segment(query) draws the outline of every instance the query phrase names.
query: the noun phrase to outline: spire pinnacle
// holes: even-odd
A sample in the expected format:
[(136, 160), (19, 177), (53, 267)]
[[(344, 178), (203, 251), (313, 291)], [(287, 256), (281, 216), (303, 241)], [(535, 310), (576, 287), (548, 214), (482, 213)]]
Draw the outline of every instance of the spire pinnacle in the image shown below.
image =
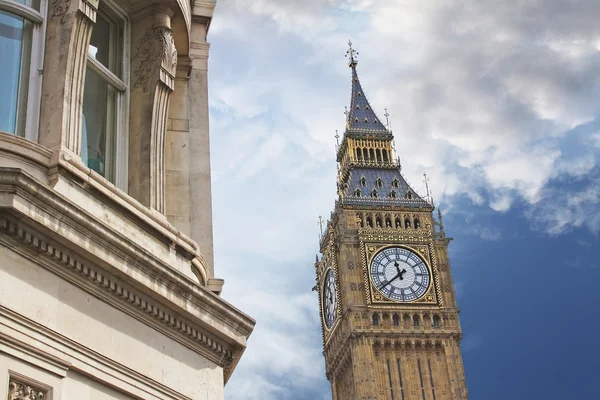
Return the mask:
[(358, 61), (357, 57), (359, 54), (352, 46), (353, 44), (351, 40), (349, 40), (348, 45), (349, 45), (349, 49), (346, 53), (346, 57), (349, 58), (349, 67), (354, 68), (355, 68), (358, 63)]

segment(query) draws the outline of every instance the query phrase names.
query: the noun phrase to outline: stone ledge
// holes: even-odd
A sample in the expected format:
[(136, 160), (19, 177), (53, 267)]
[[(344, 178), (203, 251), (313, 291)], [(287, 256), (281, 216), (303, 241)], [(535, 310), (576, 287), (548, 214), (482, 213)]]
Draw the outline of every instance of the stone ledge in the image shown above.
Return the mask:
[[(133, 304), (148, 323), (148, 314), (152, 316), (151, 320), (157, 320), (173, 334), (197, 351), (199, 347), (210, 347), (211, 358), (224, 367), (227, 379), (246, 346), (246, 341), (253, 329), (254, 321), (205, 288), (153, 257), (151, 253), (120, 233), (102, 224), (79, 207), (49, 188), (42, 185), (23, 171), (10, 168), (0, 168), (0, 206), (17, 219), (5, 218), (4, 230), (15, 239), (28, 245), (33, 252), (43, 250), (43, 254), (69, 267), (69, 274), (82, 274), (111, 297)], [(129, 283), (141, 292), (118, 289), (109, 274)], [(38, 230), (47, 236), (55, 239), (57, 243), (44, 243), (43, 236), (35, 237)], [(221, 344), (214, 341), (211, 336), (218, 338)], [(223, 353), (224, 346), (231, 350)], [(204, 338), (201, 332), (207, 332)], [(92, 264), (87, 260), (95, 260)]]

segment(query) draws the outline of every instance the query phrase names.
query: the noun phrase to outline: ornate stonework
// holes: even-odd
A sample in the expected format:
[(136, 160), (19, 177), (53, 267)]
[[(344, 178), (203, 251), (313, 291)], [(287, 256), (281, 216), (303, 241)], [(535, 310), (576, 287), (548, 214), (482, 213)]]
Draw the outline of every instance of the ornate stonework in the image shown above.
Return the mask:
[(29, 385), (24, 383), (19, 382), (15, 379), (11, 378), (9, 382), (9, 389), (8, 400), (44, 400), (46, 399), (44, 391), (36, 389)]
[(132, 85), (134, 89), (143, 88), (144, 93), (148, 91), (151, 77), (157, 68), (162, 68), (174, 78), (177, 64), (177, 53), (171, 29), (164, 27), (152, 27), (147, 30), (145, 35), (141, 38), (135, 52), (133, 59), (134, 67), (133, 71), (134, 81)]
[(52, 12), (51, 17), (54, 18), (60, 18), (62, 23), (66, 22), (65, 21), (65, 16), (68, 11), (70, 6), (71, 0), (52, 0), (51, 3), (51, 8)]

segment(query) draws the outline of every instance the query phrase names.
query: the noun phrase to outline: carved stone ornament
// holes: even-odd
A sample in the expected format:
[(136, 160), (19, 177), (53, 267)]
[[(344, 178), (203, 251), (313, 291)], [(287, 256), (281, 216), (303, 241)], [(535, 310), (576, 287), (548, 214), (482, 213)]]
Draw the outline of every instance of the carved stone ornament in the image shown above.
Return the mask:
[(51, 4), (52, 6), (52, 12), (51, 17), (53, 18), (60, 17), (61, 19), (61, 23), (65, 23), (65, 16), (69, 9), (71, 2), (71, 0), (52, 0)]
[(148, 85), (155, 68), (162, 68), (172, 76), (175, 76), (177, 61), (177, 53), (171, 29), (164, 27), (149, 28), (138, 44), (133, 61), (135, 66), (133, 71), (134, 79), (133, 89), (143, 87), (144, 92), (148, 91)]
[(12, 379), (11, 378), (9, 385), (9, 389), (8, 400), (45, 400), (45, 393), (26, 384), (18, 382)]

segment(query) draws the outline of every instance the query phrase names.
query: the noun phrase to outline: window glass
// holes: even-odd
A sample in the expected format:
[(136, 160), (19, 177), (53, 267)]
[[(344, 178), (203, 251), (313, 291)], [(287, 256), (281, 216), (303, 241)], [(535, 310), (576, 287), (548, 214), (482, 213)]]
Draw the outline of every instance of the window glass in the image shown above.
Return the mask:
[(120, 77), (118, 70), (118, 54), (120, 50), (116, 44), (116, 39), (117, 31), (119, 27), (117, 23), (113, 21), (106, 15), (98, 13), (96, 23), (93, 28), (87, 55), (95, 59), (115, 74)]
[(116, 131), (116, 122), (117, 90), (106, 82), (92, 69), (88, 67), (86, 72), (83, 110), (81, 155), (82, 161), (91, 169), (110, 180), (113, 172), (115, 139)]
[(24, 135), (25, 114), (27, 99), (30, 46), (32, 29), (32, 24), (22, 18), (0, 10), (0, 77), (0, 94), (0, 131), (13, 134)]
[(39, 0), (15, 0), (18, 2), (25, 5), (35, 9), (39, 11)]

